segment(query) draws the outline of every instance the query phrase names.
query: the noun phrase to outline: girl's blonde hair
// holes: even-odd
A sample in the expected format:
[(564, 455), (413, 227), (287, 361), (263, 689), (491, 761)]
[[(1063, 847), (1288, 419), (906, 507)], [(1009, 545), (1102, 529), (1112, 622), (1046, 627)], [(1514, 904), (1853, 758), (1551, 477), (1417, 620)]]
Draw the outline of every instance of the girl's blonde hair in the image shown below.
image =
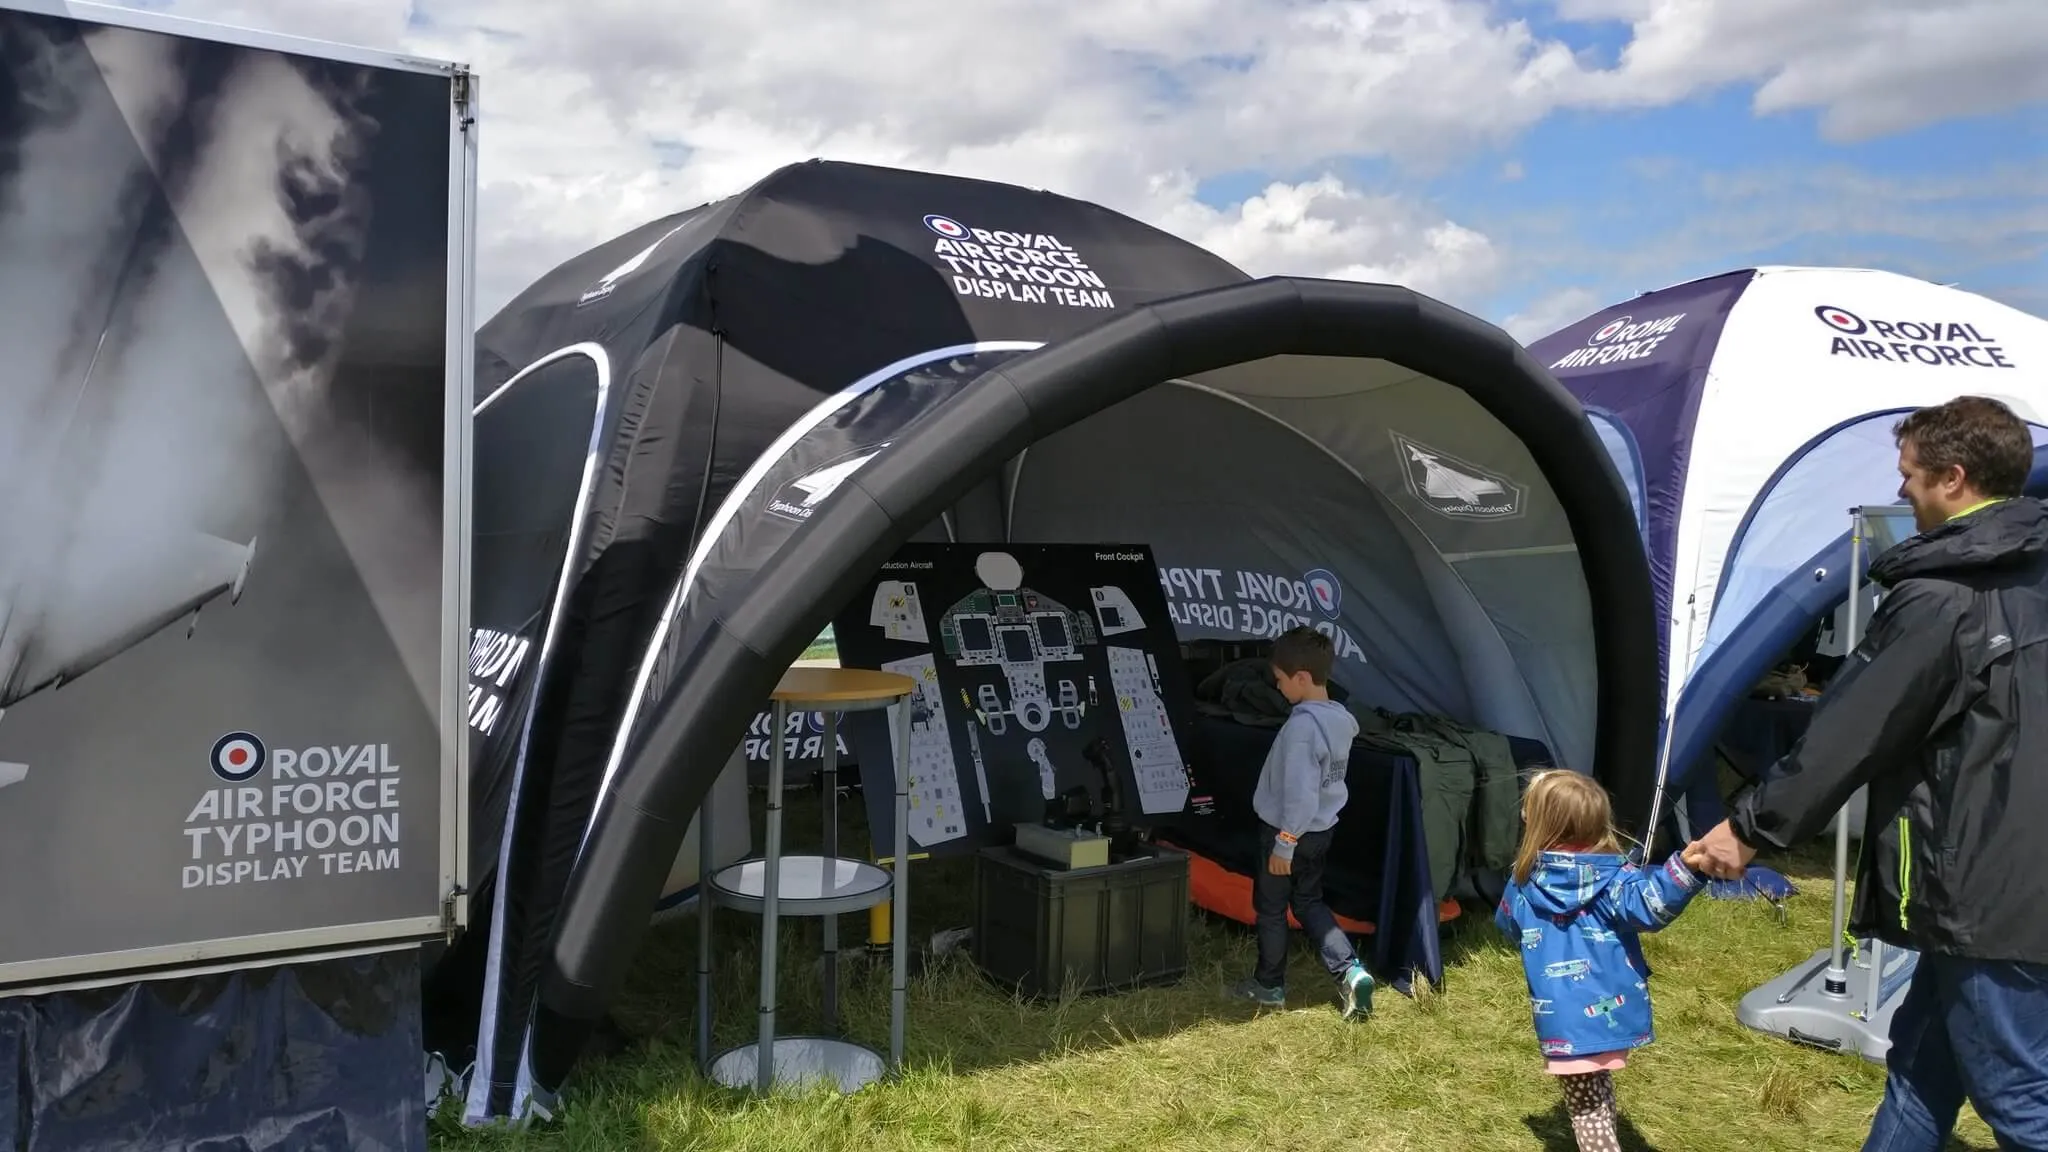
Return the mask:
[(1620, 851), (1619, 839), (1614, 828), (1611, 803), (1606, 790), (1589, 776), (1566, 769), (1553, 769), (1538, 774), (1527, 789), (1522, 804), (1524, 832), (1512, 873), (1518, 883), (1527, 884), (1542, 852), (1568, 846), (1589, 852), (1612, 853)]

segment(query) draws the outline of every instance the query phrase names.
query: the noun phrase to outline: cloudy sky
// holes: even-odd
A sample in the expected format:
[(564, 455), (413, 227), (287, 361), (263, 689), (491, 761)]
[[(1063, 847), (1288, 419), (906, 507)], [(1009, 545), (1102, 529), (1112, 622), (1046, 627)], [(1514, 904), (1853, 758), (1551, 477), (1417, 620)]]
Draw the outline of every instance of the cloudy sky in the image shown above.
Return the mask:
[(777, 166), (815, 156), (938, 170), (1047, 188), (1123, 210), (1208, 247), (1250, 271), (1391, 280), (1443, 298), (1532, 338), (1637, 291), (1760, 262), (1876, 266), (1963, 286), (2048, 316), (2048, 4), (2040, 0), (859, 0), (128, 0), (132, 6), (464, 61), (480, 71), (484, 104), (478, 311), (484, 317), (556, 262), (640, 222), (742, 189)]

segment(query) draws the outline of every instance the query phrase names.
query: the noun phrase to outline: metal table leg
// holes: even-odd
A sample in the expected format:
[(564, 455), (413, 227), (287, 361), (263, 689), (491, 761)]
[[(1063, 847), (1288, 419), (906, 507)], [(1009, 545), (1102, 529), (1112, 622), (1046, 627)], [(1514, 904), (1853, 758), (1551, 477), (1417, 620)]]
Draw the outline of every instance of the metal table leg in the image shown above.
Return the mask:
[(889, 1067), (892, 1072), (900, 1071), (902, 1061), (907, 983), (907, 934), (908, 814), (911, 724), (914, 696), (906, 696), (897, 703), (895, 754), (896, 797), (891, 899), (893, 912), (891, 1022)]
[[(837, 858), (837, 739), (839, 715), (836, 711), (824, 710), (823, 715), (824, 746), (822, 772), (823, 794), (823, 856), (829, 861)], [(823, 977), (822, 1010), (825, 1031), (832, 1034), (837, 1028), (837, 978), (838, 916), (826, 915), (822, 924)]]
[(778, 948), (778, 909), (785, 757), (785, 734), (789, 709), (785, 702), (775, 701), (772, 712), (772, 749), (770, 759), (765, 829), (761, 940), (761, 963), (756, 1084), (757, 1092), (766, 1093), (772, 1088), (774, 1068), (775, 1012)]

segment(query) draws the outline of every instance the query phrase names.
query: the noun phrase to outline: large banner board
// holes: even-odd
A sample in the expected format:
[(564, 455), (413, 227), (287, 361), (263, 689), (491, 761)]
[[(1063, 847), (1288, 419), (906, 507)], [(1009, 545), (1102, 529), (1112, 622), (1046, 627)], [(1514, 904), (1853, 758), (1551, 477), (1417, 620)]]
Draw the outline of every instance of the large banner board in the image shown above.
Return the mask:
[(16, 1), (0, 11), (0, 544), (0, 966), (7, 992), (146, 969), (159, 971), (434, 937), (460, 909), (462, 723), (469, 355), (470, 78), (459, 68), (183, 24), (74, 5)]

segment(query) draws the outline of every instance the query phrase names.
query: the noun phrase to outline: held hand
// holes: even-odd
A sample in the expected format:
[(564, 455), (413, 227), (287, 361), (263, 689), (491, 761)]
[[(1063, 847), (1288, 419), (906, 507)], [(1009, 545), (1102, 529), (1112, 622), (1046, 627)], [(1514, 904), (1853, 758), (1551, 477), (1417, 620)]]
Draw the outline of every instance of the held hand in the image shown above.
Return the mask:
[(1681, 859), (1689, 869), (1716, 879), (1732, 880), (1744, 877), (1748, 865), (1756, 854), (1756, 850), (1742, 843), (1735, 835), (1729, 822), (1724, 820), (1684, 850)]
[(1267, 869), (1270, 874), (1281, 876), (1291, 875), (1291, 861), (1278, 855), (1269, 855), (1267, 863)]

